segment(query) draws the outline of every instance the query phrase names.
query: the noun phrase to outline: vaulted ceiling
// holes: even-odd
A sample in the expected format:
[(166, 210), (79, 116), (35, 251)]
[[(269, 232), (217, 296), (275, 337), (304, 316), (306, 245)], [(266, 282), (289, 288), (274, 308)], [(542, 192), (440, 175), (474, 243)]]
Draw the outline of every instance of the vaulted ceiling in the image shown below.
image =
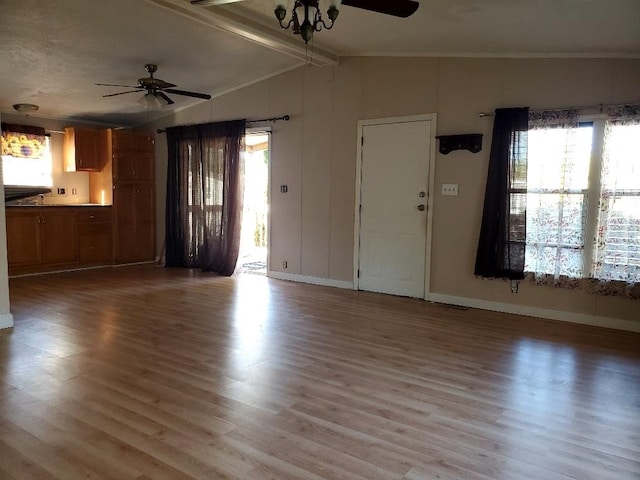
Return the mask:
[[(339, 5), (340, 14), (333, 29), (316, 33), (312, 46), (306, 50), (300, 37), (280, 29), (273, 15), (274, 6), (282, 2), (289, 8), (292, 0), (249, 0), (216, 7), (192, 6), (188, 0), (66, 0), (48, 1), (30, 0), (6, 1), (2, 2), (0, 65), (0, 112), (12, 112), (14, 103), (34, 103), (40, 105), (39, 116), (114, 125), (135, 125), (204, 100), (171, 95), (175, 103), (158, 112), (145, 111), (137, 102), (142, 92), (105, 98), (101, 96), (127, 90), (94, 85), (100, 83), (136, 85), (138, 78), (147, 76), (143, 66), (150, 62), (158, 65), (157, 77), (177, 85), (178, 89), (202, 92), (216, 96), (302, 65), (309, 60), (318, 65), (336, 64), (341, 56), (350, 55), (565, 57), (615, 57), (640, 58), (640, 0), (420, 0), (420, 7), (413, 17), (402, 19)], [(330, 1), (320, 0), (321, 9), (325, 11)]]

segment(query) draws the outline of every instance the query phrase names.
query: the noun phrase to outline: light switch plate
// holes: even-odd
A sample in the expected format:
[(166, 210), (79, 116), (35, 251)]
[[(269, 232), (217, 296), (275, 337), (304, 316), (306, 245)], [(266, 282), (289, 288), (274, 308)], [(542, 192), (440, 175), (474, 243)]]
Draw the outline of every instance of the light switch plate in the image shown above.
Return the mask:
[(442, 195), (445, 196), (457, 196), (458, 194), (458, 184), (442, 184)]

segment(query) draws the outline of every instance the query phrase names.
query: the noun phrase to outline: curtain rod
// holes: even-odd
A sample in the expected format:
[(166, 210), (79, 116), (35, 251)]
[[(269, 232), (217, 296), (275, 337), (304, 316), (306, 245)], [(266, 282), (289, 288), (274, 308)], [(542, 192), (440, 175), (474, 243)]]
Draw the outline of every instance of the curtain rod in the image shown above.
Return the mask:
[[(533, 109), (529, 111), (536, 112), (554, 111), (573, 110), (587, 110), (600, 109), (601, 113), (603, 108), (608, 108), (616, 107), (635, 106), (639, 106), (640, 103), (626, 103), (622, 104), (601, 104), (588, 106), (576, 107), (555, 108), (541, 109)], [(495, 113), (481, 112), (477, 114), (480, 117), (486, 117), (495, 116)]]
[[(264, 119), (253, 120), (249, 120), (245, 123), (249, 124), (258, 123), (271, 122), (275, 123), (277, 121), (286, 121), (290, 120), (290, 116), (288, 115), (284, 115), (280, 117), (275, 117)], [(158, 134), (167, 132), (166, 131), (166, 129), (158, 129), (157, 132)]]

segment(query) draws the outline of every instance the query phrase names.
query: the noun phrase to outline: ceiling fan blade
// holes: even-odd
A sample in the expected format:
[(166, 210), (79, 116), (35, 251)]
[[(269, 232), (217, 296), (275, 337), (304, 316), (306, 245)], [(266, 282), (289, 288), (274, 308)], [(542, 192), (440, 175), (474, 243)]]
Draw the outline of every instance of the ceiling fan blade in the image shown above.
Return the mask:
[(193, 5), (204, 6), (215, 6), (238, 2), (244, 0), (191, 0), (191, 4)]
[(141, 87), (137, 86), (128, 85), (114, 84), (96, 83), (95, 84), (95, 85), (100, 86), (110, 86), (114, 87), (131, 88), (139, 88)]
[(160, 91), (158, 91), (156, 95), (157, 95), (164, 99), (167, 103), (167, 105), (170, 105), (175, 103), (172, 99), (162, 92)]
[(180, 95), (187, 96), (204, 99), (211, 99), (211, 95), (181, 90), (171, 89), (164, 89), (164, 92)]
[(418, 2), (414, 0), (397, 0), (393, 1), (385, 0), (342, 0), (342, 5), (344, 5), (376, 12), (404, 18), (408, 17), (415, 13), (419, 6)]
[(121, 92), (113, 94), (103, 95), (103, 97), (109, 97), (121, 95), (131, 93), (140, 92), (140, 89), (136, 90)]

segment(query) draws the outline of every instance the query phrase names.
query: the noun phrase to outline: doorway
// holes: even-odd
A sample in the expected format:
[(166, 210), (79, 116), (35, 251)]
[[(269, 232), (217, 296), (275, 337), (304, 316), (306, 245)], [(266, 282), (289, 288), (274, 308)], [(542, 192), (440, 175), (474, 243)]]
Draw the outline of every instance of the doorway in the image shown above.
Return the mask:
[(270, 136), (269, 132), (248, 132), (245, 137), (245, 150), (242, 154), (244, 158), (245, 168), (245, 184), (240, 248), (237, 267), (239, 273), (266, 275), (268, 260), (268, 225), (269, 203), (268, 199)]
[(354, 261), (355, 269), (354, 274), (356, 289), (419, 298), (426, 298), (429, 287), (431, 205), (433, 200), (433, 173), (432, 160), (435, 156), (435, 114), (410, 117), (363, 121), (358, 124), (360, 135), (356, 215), (356, 231)]

